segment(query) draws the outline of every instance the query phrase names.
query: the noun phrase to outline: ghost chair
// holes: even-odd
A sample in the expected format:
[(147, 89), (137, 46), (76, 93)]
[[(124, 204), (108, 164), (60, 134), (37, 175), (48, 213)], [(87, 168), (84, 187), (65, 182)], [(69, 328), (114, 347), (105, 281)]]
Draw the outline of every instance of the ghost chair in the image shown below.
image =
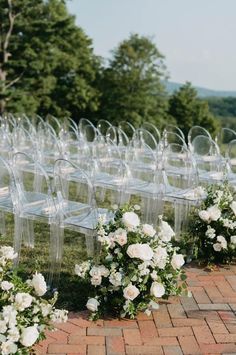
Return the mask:
[(191, 152), (193, 151), (193, 147), (192, 143), (194, 139), (198, 136), (205, 136), (209, 138), (209, 139), (213, 139), (212, 138), (210, 134), (204, 127), (198, 126), (192, 126), (188, 133), (188, 147)]
[(205, 183), (205, 184), (221, 182), (225, 180), (227, 176), (227, 162), (221, 154), (220, 155), (220, 150), (216, 142), (206, 136), (200, 135), (196, 136), (192, 142), (192, 154), (196, 162), (198, 171), (199, 179), (200, 181)]
[(226, 156), (228, 149), (227, 149), (230, 142), (236, 139), (236, 132), (233, 130), (229, 128), (221, 128), (215, 140), (218, 145), (220, 149), (220, 152), (222, 156)]
[(105, 137), (107, 132), (108, 128), (112, 126), (112, 124), (108, 121), (104, 119), (100, 119), (97, 123), (97, 128), (100, 134), (104, 137)]
[[(51, 253), (50, 282), (54, 281), (54, 285), (58, 284), (63, 254), (64, 236), (64, 230), (67, 229), (79, 232), (86, 236), (86, 248), (88, 256), (93, 256), (96, 252), (96, 228), (98, 221), (99, 215), (102, 214), (107, 218), (111, 218), (107, 209), (97, 208), (94, 187), (88, 176), (83, 170), (73, 163), (65, 159), (59, 159), (55, 162), (54, 171), (54, 178), (56, 198), (57, 213), (57, 217), (51, 225)], [(78, 189), (78, 185), (83, 187)]]
[(175, 229), (176, 238), (180, 237), (181, 232), (186, 231), (188, 224), (188, 219), (190, 206), (197, 204), (202, 197), (201, 194), (202, 191), (199, 186), (198, 174), (196, 164), (189, 150), (184, 146), (173, 143), (167, 146), (163, 151), (163, 156), (162, 165), (165, 187), (165, 200), (171, 203), (174, 207)]
[(231, 185), (232, 184), (235, 188), (236, 186), (236, 139), (234, 140), (233, 140), (229, 143), (227, 148), (226, 155), (227, 163), (228, 173), (227, 177)]
[(131, 122), (125, 121), (124, 120), (119, 122), (118, 127), (119, 128), (126, 134), (129, 139), (132, 139), (132, 137), (135, 131), (135, 127), (130, 123)]

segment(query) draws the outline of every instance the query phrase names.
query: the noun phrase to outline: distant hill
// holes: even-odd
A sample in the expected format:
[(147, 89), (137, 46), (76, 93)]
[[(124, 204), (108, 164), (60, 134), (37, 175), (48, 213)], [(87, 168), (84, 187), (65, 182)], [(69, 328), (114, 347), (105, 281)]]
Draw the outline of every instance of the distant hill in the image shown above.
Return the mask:
[[(211, 97), (222, 97), (220, 98), (227, 97), (236, 97), (236, 91), (220, 91), (208, 89), (200, 87), (194, 87), (197, 91), (198, 92), (198, 96), (202, 98)], [(170, 94), (179, 89), (183, 84), (168, 81), (164, 82), (167, 92)]]

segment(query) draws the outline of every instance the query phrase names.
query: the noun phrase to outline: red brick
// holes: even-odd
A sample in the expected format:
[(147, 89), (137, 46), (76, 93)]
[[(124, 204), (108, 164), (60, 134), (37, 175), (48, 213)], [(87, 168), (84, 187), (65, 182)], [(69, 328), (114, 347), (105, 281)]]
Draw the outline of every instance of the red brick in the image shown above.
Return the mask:
[(149, 346), (143, 345), (145, 346), (126, 346), (126, 354), (129, 355), (163, 355), (163, 351), (161, 346)]
[(121, 336), (122, 334), (122, 333), (121, 329), (115, 328), (88, 328), (87, 331), (87, 335), (102, 336)]
[(193, 327), (193, 331), (197, 340), (199, 344), (214, 344), (215, 342), (215, 341), (210, 330), (208, 326), (201, 326), (197, 327)]
[(79, 331), (79, 329), (78, 325), (72, 324), (74, 323), (67, 322), (65, 323), (57, 323), (56, 328), (68, 333), (69, 334), (71, 334)]
[(173, 325), (179, 327), (177, 326), (181, 327), (198, 326), (204, 325), (207, 323), (202, 319), (187, 318), (183, 319), (182, 318), (180, 319), (177, 318), (172, 320), (173, 321)]
[(66, 344), (62, 344), (58, 343), (56, 344), (50, 344), (48, 348), (48, 354), (55, 354), (70, 353), (74, 353), (82, 355), (86, 355), (86, 345), (82, 345), (78, 346), (79, 345)]
[(195, 310), (199, 310), (199, 309), (198, 305), (193, 297), (182, 297), (180, 298), (181, 302), (181, 303), (185, 311)]
[(164, 327), (164, 328), (168, 327), (172, 327), (172, 325), (168, 310), (166, 305), (160, 305), (160, 307), (157, 311), (153, 312), (153, 316), (156, 326), (156, 327), (160, 328)]
[(211, 303), (211, 301), (206, 292), (205, 293), (205, 289), (201, 287), (190, 287), (190, 289), (192, 292), (193, 296), (197, 303)]
[(205, 290), (208, 295), (213, 302), (216, 298), (221, 299), (222, 297), (222, 295), (218, 288), (215, 286), (211, 286), (207, 285), (209, 286), (205, 287)]
[(178, 337), (183, 353), (185, 354), (189, 354), (193, 355), (202, 354), (202, 353), (199, 346), (196, 341), (195, 337), (193, 336), (180, 336)]
[(141, 345), (142, 343), (140, 332), (138, 329), (123, 329), (124, 338), (125, 340), (125, 344), (130, 345)]
[(105, 346), (92, 345), (90, 344), (89, 343), (88, 348), (87, 355), (106, 355), (106, 351)]
[(147, 337), (143, 337), (143, 341), (145, 345), (155, 346), (155, 345), (159, 346), (170, 345), (178, 345), (178, 341), (176, 337), (172, 336), (170, 337), (152, 337), (154, 338)]
[(205, 319), (214, 320), (219, 320), (220, 318), (217, 312), (215, 311), (210, 311), (206, 310), (202, 311), (198, 310), (200, 311), (191, 311), (187, 312), (188, 317), (191, 318)]
[(215, 338), (217, 343), (235, 343), (236, 341), (236, 334), (215, 334), (214, 336)]
[(227, 328), (229, 333), (236, 334), (236, 324), (226, 323), (226, 328)]
[(181, 349), (180, 346), (165, 346), (163, 347), (164, 351), (164, 354), (167, 355), (181, 355), (183, 354)]
[(139, 325), (140, 331), (142, 337), (156, 337), (158, 335), (157, 330), (155, 326), (155, 325), (154, 321), (143, 321), (145, 322), (139, 321)]
[(170, 304), (168, 305), (167, 306), (168, 310), (170, 314), (170, 317), (173, 318), (186, 318), (186, 314), (184, 310), (184, 309), (181, 304)]
[[(67, 343), (68, 333), (60, 330), (55, 330), (57, 331), (51, 331), (48, 335), (56, 340), (60, 342), (64, 342)], [(86, 330), (84, 330), (84, 335), (86, 334)]]
[(202, 344), (201, 346), (201, 350), (202, 350), (204, 355), (207, 354), (220, 354), (229, 353), (236, 354), (236, 345), (234, 344)]
[(196, 278), (200, 281), (213, 281), (217, 282), (221, 281), (225, 281), (225, 279), (224, 275), (218, 274), (214, 274), (210, 275), (208, 274), (206, 275), (200, 275)]
[(216, 285), (221, 293), (224, 297), (236, 297), (236, 293), (233, 290), (229, 283), (225, 280), (224, 281), (220, 281), (216, 283)]
[(151, 320), (153, 319), (152, 312), (149, 316), (143, 312), (139, 312), (139, 313), (136, 318), (137, 320), (141, 320), (143, 321), (147, 320)]
[(228, 334), (228, 331), (224, 324), (221, 320), (207, 320), (208, 325), (210, 328), (213, 334)]
[(115, 320), (104, 321), (104, 326), (110, 328), (138, 328), (138, 325), (136, 321), (134, 320), (119, 320), (113, 319)]
[(175, 337), (181, 335), (193, 335), (193, 333), (191, 327), (176, 327), (172, 328), (162, 328), (158, 330), (160, 338), (161, 337)]
[(230, 308), (228, 304), (222, 303), (223, 304), (216, 303), (212, 303), (210, 304), (198, 304), (201, 311), (202, 310), (215, 310), (219, 311), (222, 310), (230, 310)]
[(107, 354), (112, 355), (125, 354), (124, 340), (123, 337), (117, 336), (110, 336), (106, 338)]
[(69, 338), (68, 343), (71, 344), (82, 344), (82, 345), (86, 344), (101, 345), (105, 345), (105, 337), (103, 336), (86, 336), (74, 335), (70, 335)]
[(236, 323), (236, 318), (235, 314), (231, 311), (232, 312), (228, 311), (229, 312), (225, 311), (220, 311), (218, 312), (222, 320), (226, 323)]

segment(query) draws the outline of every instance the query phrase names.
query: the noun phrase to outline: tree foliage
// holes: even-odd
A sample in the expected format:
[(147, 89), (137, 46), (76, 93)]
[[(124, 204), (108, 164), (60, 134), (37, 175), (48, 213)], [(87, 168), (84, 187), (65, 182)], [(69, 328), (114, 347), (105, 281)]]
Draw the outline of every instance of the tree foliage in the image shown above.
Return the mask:
[(161, 81), (165, 74), (164, 58), (150, 38), (133, 34), (128, 39), (123, 41), (113, 52), (113, 56), (109, 63), (108, 67), (104, 69), (99, 82), (99, 87), (102, 93), (101, 102), (101, 108), (99, 112), (99, 116), (112, 122), (117, 123), (122, 120), (126, 120), (139, 126), (142, 122), (149, 121), (159, 125), (162, 121), (165, 114), (167, 99), (165, 91)]
[(179, 127), (184, 133), (186, 137), (190, 128), (195, 125), (201, 126), (205, 128), (214, 135), (217, 129), (219, 124), (215, 117), (210, 113), (207, 101), (200, 100), (197, 96), (197, 91), (193, 88), (189, 82), (187, 82), (177, 91), (173, 93), (169, 100), (169, 104), (168, 113), (170, 116), (175, 118)]
[[(1, 18), (0, 45), (1, 43), (0, 70), (4, 71), (6, 77), (0, 76), (1, 84), (0, 88), (2, 101), (8, 110), (19, 112), (24, 111), (28, 113), (39, 112), (44, 115), (49, 112), (57, 116), (70, 115), (76, 118), (81, 115), (88, 115), (97, 109), (99, 95), (94, 85), (100, 61), (94, 55), (91, 47), (92, 43), (81, 28), (76, 26), (74, 17), (69, 15), (64, 1), (60, 0), (0, 0)], [(9, 38), (7, 53), (8, 60), (4, 62), (3, 57), (5, 39), (11, 25), (10, 16), (14, 16), (14, 23)]]

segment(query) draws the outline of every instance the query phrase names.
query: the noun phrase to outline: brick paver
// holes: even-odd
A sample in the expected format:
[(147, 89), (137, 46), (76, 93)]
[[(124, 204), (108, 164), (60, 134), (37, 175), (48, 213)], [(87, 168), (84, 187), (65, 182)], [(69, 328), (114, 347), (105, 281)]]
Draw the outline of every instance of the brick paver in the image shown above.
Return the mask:
[(36, 355), (53, 355), (57, 354), (66, 355), (155, 355), (160, 354), (164, 355), (181, 354), (185, 355), (204, 354), (236, 354), (236, 265), (218, 268), (212, 271), (206, 270), (189, 265), (186, 269), (188, 277), (188, 285), (193, 294), (193, 298), (175, 297), (161, 303), (159, 310), (154, 311), (150, 317), (140, 313), (136, 320), (100, 320), (96, 322), (89, 321), (87, 312), (70, 314), (68, 323), (58, 325), (58, 330), (51, 332), (47, 332), (47, 338), (35, 347)]

